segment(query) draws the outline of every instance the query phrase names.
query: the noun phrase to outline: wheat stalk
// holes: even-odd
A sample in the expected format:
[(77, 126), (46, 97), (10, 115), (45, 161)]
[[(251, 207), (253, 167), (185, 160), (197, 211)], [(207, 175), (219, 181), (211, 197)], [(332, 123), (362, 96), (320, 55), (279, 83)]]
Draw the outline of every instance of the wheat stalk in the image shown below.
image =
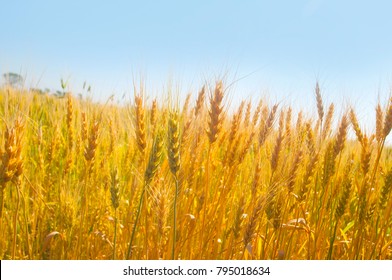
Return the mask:
[(145, 178), (142, 192), (140, 196), (138, 206), (134, 223), (129, 244), (127, 253), (126, 258), (131, 258), (132, 254), (133, 241), (135, 236), (136, 230), (140, 216), (144, 198), (145, 193), (151, 182), (153, 177), (157, 171), (160, 161), (162, 152), (163, 142), (159, 132), (155, 139), (152, 147), (150, 152), (149, 161), (145, 171)]
[(345, 211), (346, 206), (347, 206), (352, 186), (352, 179), (350, 175), (352, 165), (350, 161), (346, 167), (346, 171), (345, 169), (342, 185), (341, 183), (342, 192), (338, 201), (337, 207), (336, 207), (334, 216), (335, 218), (335, 224), (333, 233), (330, 239), (330, 245), (328, 254), (327, 259), (332, 259), (333, 249), (339, 222)]
[(180, 144), (179, 137), (180, 139), (179, 124), (179, 119), (178, 112), (176, 111), (172, 111), (174, 112), (170, 112), (169, 116), (168, 129), (168, 142), (167, 146), (168, 150), (168, 155), (170, 171), (172, 172), (173, 176), (177, 177), (180, 166)]
[(0, 191), (0, 231), (3, 231), (2, 225), (4, 201), (4, 191), (8, 182), (14, 182), (16, 186), (17, 198), (16, 206), (15, 206), (13, 218), (13, 232), (12, 253), (11, 257), (15, 260), (17, 236), (17, 219), (19, 210), (20, 198), (20, 177), (23, 171), (23, 160), (21, 155), (22, 149), (22, 141), (24, 125), (21, 116), (15, 119), (13, 128), (6, 127), (5, 135), (4, 151), (1, 152), (0, 183), (1, 190)]
[(174, 177), (175, 181), (175, 190), (173, 206), (173, 232), (172, 259), (174, 259), (175, 253), (175, 247), (177, 240), (177, 201), (179, 189), (178, 173), (180, 166), (180, 150), (179, 133), (180, 135), (179, 126), (179, 117), (177, 111), (173, 111), (169, 113), (168, 132), (168, 154), (169, 164), (170, 170)]

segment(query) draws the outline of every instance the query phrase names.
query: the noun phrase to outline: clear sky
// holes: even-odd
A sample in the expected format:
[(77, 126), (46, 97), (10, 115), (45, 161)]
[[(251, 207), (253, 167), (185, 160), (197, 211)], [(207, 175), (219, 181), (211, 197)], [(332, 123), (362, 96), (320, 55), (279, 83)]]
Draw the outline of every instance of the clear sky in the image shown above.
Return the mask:
[(236, 83), (232, 98), (264, 95), (268, 93), (272, 101), (286, 101), (308, 106), (314, 111), (313, 89), (316, 79), (319, 80), (326, 100), (338, 103), (349, 103), (359, 107), (359, 118), (366, 118), (360, 107), (374, 107), (380, 95), (383, 102), (391, 89), (392, 67), (392, 1), (310, 0), (287, 0), (233, 1), (229, 0), (191, 1), (116, 1), (86, 1), (78, 0), (56, 1), (33, 1), (9, 0), (0, 2), (0, 73), (16, 72), (26, 76), (27, 85), (60, 89), (60, 78), (68, 79), (71, 90), (79, 91), (84, 81), (91, 85), (96, 95), (104, 98), (114, 93), (120, 95), (125, 92), (131, 92), (132, 79), (141, 73), (156, 94), (170, 78), (180, 82), (184, 92), (198, 88), (205, 79), (210, 80), (228, 71), (230, 80), (246, 77)]

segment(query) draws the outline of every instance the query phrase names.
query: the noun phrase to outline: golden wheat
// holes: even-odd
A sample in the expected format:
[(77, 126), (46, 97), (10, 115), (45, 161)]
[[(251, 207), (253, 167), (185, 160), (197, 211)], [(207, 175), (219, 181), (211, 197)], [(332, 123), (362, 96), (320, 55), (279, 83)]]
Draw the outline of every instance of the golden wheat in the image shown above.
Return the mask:
[[(314, 88), (315, 113), (286, 106), (259, 101), (257, 105), (249, 99), (232, 108), (225, 104), (227, 84), (220, 81), (200, 87), (194, 105), (190, 94), (173, 109), (171, 102), (173, 96), (153, 99), (149, 104), (150, 94), (142, 86), (128, 106), (118, 106), (110, 102), (104, 105), (80, 99), (70, 94), (63, 98), (10, 88), (0, 88), (1, 146), (0, 184), (1, 188), (0, 259), (347, 259), (391, 259), (390, 237), (392, 216), (391, 189), (391, 148), (387, 139), (390, 135), (392, 114), (391, 99), (384, 108), (381, 101), (376, 107), (376, 120), (373, 134), (366, 133), (353, 108), (343, 111), (336, 126), (335, 104), (324, 106), (319, 83)], [(206, 95), (211, 87), (211, 92), (206, 104)]]

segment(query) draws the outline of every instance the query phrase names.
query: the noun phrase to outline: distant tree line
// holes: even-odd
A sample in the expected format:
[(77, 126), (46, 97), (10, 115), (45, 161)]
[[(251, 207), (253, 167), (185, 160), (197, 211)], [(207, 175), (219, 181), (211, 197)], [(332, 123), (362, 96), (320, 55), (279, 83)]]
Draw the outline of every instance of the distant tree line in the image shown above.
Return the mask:
[[(4, 81), (4, 85), (7, 86), (15, 88), (22, 88), (24, 85), (25, 81), (24, 77), (19, 74), (11, 72), (6, 73), (2, 75)], [(50, 94), (59, 98), (65, 97), (69, 92), (66, 90), (68, 82), (62, 79), (60, 80), (61, 84), (61, 90), (52, 91), (48, 88), (44, 88), (44, 89), (36, 87), (32, 88), (30, 88), (30, 91), (36, 92), (36, 93), (44, 95), (46, 94)], [(89, 94), (87, 93), (91, 93), (91, 86), (84, 82), (83, 87), (83, 92)], [(80, 99), (84, 98), (82, 93), (78, 93), (78, 95)]]
[(24, 83), (24, 78), (20, 75), (16, 73), (10, 72), (6, 72), (8, 73), (3, 74), (3, 78), (5, 82), (6, 85), (13, 87), (22, 87)]

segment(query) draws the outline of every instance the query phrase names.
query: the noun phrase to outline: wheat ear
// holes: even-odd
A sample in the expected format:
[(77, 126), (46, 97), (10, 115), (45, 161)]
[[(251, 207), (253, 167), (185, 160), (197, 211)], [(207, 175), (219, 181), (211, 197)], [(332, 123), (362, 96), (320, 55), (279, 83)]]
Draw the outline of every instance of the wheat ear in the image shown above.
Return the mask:
[(244, 127), (246, 128), (248, 127), (250, 122), (250, 118), (252, 106), (252, 102), (250, 101), (248, 101), (246, 105), (246, 107), (244, 119)]
[(264, 206), (265, 202), (265, 201), (264, 197), (260, 197), (256, 203), (253, 209), (252, 214), (246, 228), (243, 241), (244, 247), (243, 256), (247, 247), (250, 243), (251, 242), (254, 235), (257, 224), (257, 223), (260, 219), (261, 212)]
[(163, 142), (162, 138), (161, 133), (158, 133), (154, 140), (147, 167), (145, 171), (144, 178), (146, 183), (149, 184), (153, 178), (158, 169), (161, 159), (163, 147)]
[(316, 82), (315, 91), (317, 105), (317, 109), (320, 123), (322, 126), (324, 114), (324, 108), (321, 94), (319, 84), (320, 83)]
[(87, 145), (85, 146), (84, 155), (86, 161), (89, 168), (88, 172), (91, 172), (91, 169), (94, 163), (96, 150), (98, 145), (99, 126), (99, 122), (100, 121), (96, 120), (92, 123), (90, 130), (90, 134), (89, 136)]
[(379, 200), (378, 204), (381, 211), (385, 209), (387, 204), (388, 199), (390, 195), (392, 188), (392, 168), (386, 175), (385, 177), (384, 184), (381, 189)]
[(168, 129), (168, 152), (169, 166), (172, 173), (175, 177), (177, 177), (180, 166), (180, 143), (179, 138), (180, 140), (179, 123), (179, 116), (177, 111), (172, 111), (174, 112), (170, 112), (169, 116)]
[(358, 141), (362, 144), (363, 144), (363, 140), (364, 136), (361, 129), (356, 115), (354, 110), (351, 108), (349, 115), (351, 123), (356, 134)]
[(4, 150), (1, 154), (0, 182), (2, 189), (8, 181), (16, 181), (22, 173), (23, 169), (23, 162), (21, 154), (22, 148), (22, 139), (24, 124), (21, 117), (20, 117), (15, 120), (14, 125), (12, 128), (7, 127), (5, 133), (5, 139)]
[(0, 191), (0, 221), (2, 218), (2, 214), (4, 202), (4, 192), (7, 182), (17, 182), (23, 171), (23, 161), (21, 153), (22, 151), (22, 140), (23, 134), (24, 124), (21, 117), (19, 117), (15, 120), (13, 128), (6, 127), (4, 135), (5, 136), (4, 151), (1, 151), (0, 183), (1, 190)]
[(157, 102), (156, 98), (155, 98), (152, 103), (150, 114), (150, 124), (152, 128), (151, 131), (152, 133), (150, 134), (154, 135), (155, 133), (156, 124), (157, 120), (157, 110), (158, 112), (157, 106)]
[(216, 141), (220, 131), (222, 122), (222, 114), (223, 110), (222, 106), (223, 94), (223, 85), (222, 81), (218, 81), (220, 82), (217, 82), (213, 96), (211, 96), (210, 101), (209, 119), (208, 124), (209, 128), (207, 132), (210, 144), (212, 144)]
[(252, 119), (252, 123), (254, 127), (256, 126), (260, 117), (260, 113), (263, 105), (262, 101), (260, 100), (258, 104), (258, 106), (257, 106)]
[(70, 154), (73, 146), (73, 140), (74, 135), (73, 126), (73, 105), (72, 98), (71, 94), (68, 94), (67, 99), (67, 110), (66, 121), (68, 132), (68, 145)]
[(383, 131), (383, 135), (384, 139), (388, 136), (392, 128), (392, 97), (389, 101), (388, 107), (386, 113), (385, 118)]
[(200, 91), (199, 90), (198, 97), (196, 103), (195, 109), (194, 112), (196, 118), (202, 111), (205, 99), (205, 87), (204, 85)]
[(347, 134), (347, 130), (348, 124), (347, 117), (345, 114), (342, 118), (336, 138), (334, 149), (335, 157), (343, 150), (345, 143)]
[(331, 125), (333, 120), (334, 110), (334, 105), (335, 104), (331, 103), (328, 109), (324, 124), (322, 135), (322, 136), (324, 139), (328, 137), (330, 132)]
[(136, 135), (136, 139), (137, 145), (139, 150), (143, 157), (145, 151), (146, 145), (145, 123), (144, 119), (145, 115), (145, 114), (143, 106), (143, 100), (141, 96), (139, 96), (135, 95), (135, 115)]
[(269, 114), (267, 119), (263, 125), (262, 123), (262, 127), (259, 133), (259, 147), (263, 145), (271, 131), (275, 119), (276, 111), (277, 113), (278, 104), (274, 105)]
[(376, 107), (376, 139), (378, 143), (381, 143), (384, 135), (384, 125), (383, 120), (384, 114), (380, 104), (378, 103)]

